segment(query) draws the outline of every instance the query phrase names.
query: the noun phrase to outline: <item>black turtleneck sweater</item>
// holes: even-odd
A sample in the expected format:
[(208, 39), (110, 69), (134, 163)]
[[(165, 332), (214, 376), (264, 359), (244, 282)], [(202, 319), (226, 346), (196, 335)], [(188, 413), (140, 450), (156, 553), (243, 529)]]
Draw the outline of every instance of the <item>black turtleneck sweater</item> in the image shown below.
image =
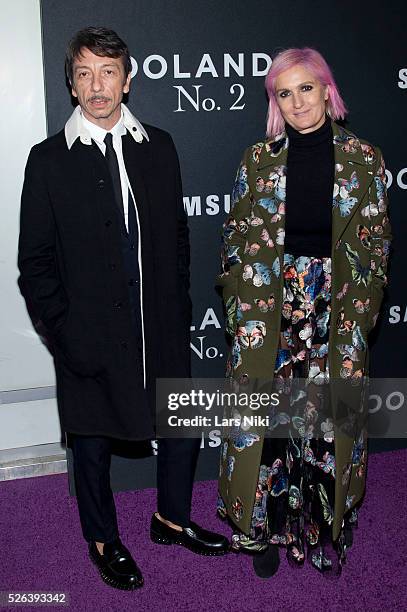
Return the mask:
[(285, 252), (297, 256), (302, 255), (319, 257), (331, 257), (331, 230), (332, 204), (334, 177), (334, 152), (332, 128), (330, 120), (326, 118), (325, 123), (318, 129), (310, 133), (302, 134), (286, 124), (286, 130), (289, 140), (287, 167), (286, 200)]

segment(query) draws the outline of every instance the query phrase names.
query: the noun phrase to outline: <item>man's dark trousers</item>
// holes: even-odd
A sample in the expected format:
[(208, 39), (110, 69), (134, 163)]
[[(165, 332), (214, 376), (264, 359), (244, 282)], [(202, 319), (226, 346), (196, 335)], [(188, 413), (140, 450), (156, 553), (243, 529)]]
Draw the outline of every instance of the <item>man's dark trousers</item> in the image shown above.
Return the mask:
[[(119, 537), (115, 507), (110, 482), (110, 470), (112, 439), (104, 437), (94, 437), (71, 435), (71, 442), (74, 460), (74, 474), (77, 499), (83, 534), (86, 541), (111, 542)], [(159, 439), (158, 444), (157, 466), (158, 512), (163, 518), (183, 527), (189, 526), (193, 481), (201, 440), (193, 439)]]

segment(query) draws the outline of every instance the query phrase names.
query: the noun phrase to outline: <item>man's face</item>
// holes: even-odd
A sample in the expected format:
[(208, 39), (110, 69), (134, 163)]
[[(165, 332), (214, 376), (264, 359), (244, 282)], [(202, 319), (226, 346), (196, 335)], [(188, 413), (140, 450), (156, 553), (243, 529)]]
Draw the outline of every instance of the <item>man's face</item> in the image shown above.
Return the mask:
[(124, 93), (129, 91), (131, 75), (130, 74), (125, 78), (124, 66), (121, 58), (113, 58), (95, 55), (88, 48), (82, 48), (80, 56), (74, 60), (73, 67), (72, 95), (77, 98), (84, 115), (88, 120), (109, 131), (120, 119), (121, 113), (120, 104)]

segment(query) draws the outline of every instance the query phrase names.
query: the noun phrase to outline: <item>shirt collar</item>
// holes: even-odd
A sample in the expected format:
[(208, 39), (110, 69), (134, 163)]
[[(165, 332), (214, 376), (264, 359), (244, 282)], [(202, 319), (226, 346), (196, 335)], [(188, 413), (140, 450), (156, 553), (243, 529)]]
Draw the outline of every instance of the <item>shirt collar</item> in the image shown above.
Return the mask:
[[(69, 150), (78, 137), (83, 144), (92, 145), (92, 138), (102, 143), (107, 131), (90, 122), (83, 117), (80, 106), (77, 106), (65, 125), (65, 138)], [(137, 143), (141, 143), (145, 137), (148, 142), (149, 140), (148, 135), (142, 124), (131, 113), (124, 104), (121, 104), (122, 115), (121, 118), (111, 131), (113, 134), (124, 135), (127, 129)]]

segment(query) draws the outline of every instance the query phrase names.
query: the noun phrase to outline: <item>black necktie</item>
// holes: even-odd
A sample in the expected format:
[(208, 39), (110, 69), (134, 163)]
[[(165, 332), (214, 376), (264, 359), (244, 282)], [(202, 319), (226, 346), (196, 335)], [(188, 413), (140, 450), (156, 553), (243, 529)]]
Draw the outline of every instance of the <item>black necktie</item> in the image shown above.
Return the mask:
[(124, 216), (124, 209), (122, 193), (120, 174), (119, 166), (117, 156), (113, 146), (113, 139), (112, 135), (109, 131), (104, 138), (104, 142), (106, 146), (105, 158), (107, 162), (110, 172), (112, 180), (115, 198), (117, 204), (122, 215)]

